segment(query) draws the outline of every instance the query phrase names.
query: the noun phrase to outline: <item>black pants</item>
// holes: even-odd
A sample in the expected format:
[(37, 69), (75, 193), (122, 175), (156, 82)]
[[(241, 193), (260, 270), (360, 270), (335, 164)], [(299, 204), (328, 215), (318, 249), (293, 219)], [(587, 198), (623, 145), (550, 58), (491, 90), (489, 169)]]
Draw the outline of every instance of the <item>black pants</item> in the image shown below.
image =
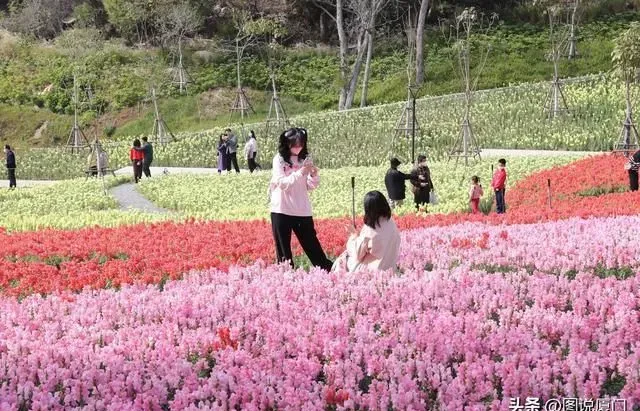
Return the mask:
[(227, 165), (226, 169), (229, 173), (231, 170), (232, 163), (237, 174), (240, 172), (237, 159), (237, 153), (235, 152), (233, 153), (228, 153)]
[(8, 171), (9, 186), (11, 188), (15, 188), (16, 186), (16, 179), (15, 168), (10, 168), (6, 170)]
[(150, 168), (150, 166), (152, 162), (152, 160), (146, 161), (147, 160), (143, 160), (142, 167), (142, 169), (146, 177), (149, 178), (151, 177)]
[(321, 268), (327, 271), (331, 270), (333, 263), (326, 256), (317, 237), (312, 217), (301, 217), (293, 216), (277, 213), (271, 213), (272, 229), (276, 247), (277, 261), (280, 262), (289, 261), (293, 268), (293, 259), (291, 247), (291, 239), (292, 231), (296, 235), (305, 253), (313, 265)]
[(496, 212), (499, 214), (505, 213), (506, 209), (505, 198), (505, 190), (504, 188), (499, 190), (495, 190), (496, 204)]
[(256, 165), (255, 161), (252, 157), (248, 157), (250, 158), (247, 158), (247, 162), (249, 170), (251, 173), (256, 169)]
[(141, 160), (135, 160), (137, 161), (132, 161), (134, 176), (134, 180), (136, 184), (140, 180), (142, 176), (142, 168), (143, 168)]
[(638, 171), (636, 170), (628, 170), (629, 178), (630, 191), (638, 191), (639, 187), (639, 178)]

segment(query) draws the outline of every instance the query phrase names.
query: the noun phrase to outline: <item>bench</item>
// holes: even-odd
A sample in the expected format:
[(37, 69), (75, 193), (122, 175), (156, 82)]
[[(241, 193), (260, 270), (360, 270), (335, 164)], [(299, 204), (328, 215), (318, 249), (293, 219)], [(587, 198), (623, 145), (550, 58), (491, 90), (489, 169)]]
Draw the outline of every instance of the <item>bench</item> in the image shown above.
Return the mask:
[[(98, 171), (97, 167), (91, 167), (89, 168), (84, 170), (86, 178), (87, 179), (90, 177), (98, 177)], [(115, 170), (110, 168), (103, 168), (102, 171), (103, 176), (108, 174), (112, 174), (115, 178), (116, 177)]]

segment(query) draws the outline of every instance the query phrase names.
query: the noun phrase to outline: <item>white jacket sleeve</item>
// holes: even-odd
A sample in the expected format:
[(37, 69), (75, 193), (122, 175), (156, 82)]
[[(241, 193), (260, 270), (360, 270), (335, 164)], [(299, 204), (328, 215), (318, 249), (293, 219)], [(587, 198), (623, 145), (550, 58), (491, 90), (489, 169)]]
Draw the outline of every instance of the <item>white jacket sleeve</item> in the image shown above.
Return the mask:
[(350, 258), (354, 258), (359, 262), (363, 261), (363, 260), (370, 251), (370, 238), (369, 238), (361, 233), (358, 237), (351, 236), (347, 243), (347, 252)]
[(287, 176), (284, 169), (285, 165), (284, 161), (282, 160), (280, 156), (276, 156), (273, 161), (272, 166), (272, 178), (270, 184), (271, 188), (279, 188), (285, 191), (289, 189), (294, 183), (301, 179), (306, 177), (302, 173), (301, 169), (294, 172)]

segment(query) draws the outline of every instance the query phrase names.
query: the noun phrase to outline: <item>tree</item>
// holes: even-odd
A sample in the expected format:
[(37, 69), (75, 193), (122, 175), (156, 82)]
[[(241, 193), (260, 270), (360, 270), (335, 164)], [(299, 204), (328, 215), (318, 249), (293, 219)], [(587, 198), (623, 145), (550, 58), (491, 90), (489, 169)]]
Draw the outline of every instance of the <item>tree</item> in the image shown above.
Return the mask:
[[(327, 0), (324, 4), (319, 0), (316, 4), (332, 18), (336, 24), (338, 34), (340, 49), (339, 53), (341, 85), (338, 110), (343, 110), (351, 108), (355, 95), (357, 83), (362, 66), (365, 52), (369, 47), (369, 43), (373, 41), (373, 33), (377, 16), (387, 3), (388, 0), (337, 0), (333, 1)], [(356, 54), (353, 64), (349, 66), (348, 59), (349, 43), (356, 40)], [(336, 9), (334, 13), (329, 9)]]
[[(481, 13), (477, 12), (475, 8), (471, 7), (464, 10), (456, 16), (455, 24), (449, 27), (448, 31), (442, 26), (445, 37), (451, 46), (456, 64), (456, 68), (459, 73), (462, 82), (464, 97), (464, 111), (460, 138), (456, 141), (448, 157), (463, 157), (467, 166), (469, 157), (479, 157), (480, 149), (471, 124), (471, 110), (474, 93), (480, 76), (484, 70), (490, 50), (490, 46), (473, 37), (477, 34), (486, 35), (498, 18), (495, 13), (487, 18)], [(475, 51), (479, 63), (472, 66), (472, 55)]]
[(196, 9), (187, 3), (180, 3), (179, 5), (171, 7), (163, 13), (163, 17), (160, 22), (159, 27), (162, 38), (162, 43), (170, 47), (177, 46), (178, 64), (174, 69), (174, 83), (178, 84), (181, 93), (186, 90), (187, 83), (191, 82), (191, 78), (183, 64), (183, 50), (182, 45), (184, 40), (190, 35), (194, 34), (200, 27), (202, 23), (201, 17)]
[(419, 86), (423, 84), (424, 80), (424, 32), (426, 21), (426, 19), (430, 5), (430, 0), (420, 0), (420, 7), (416, 29), (415, 45), (416, 67), (416, 74), (415, 83)]
[(616, 39), (614, 49), (612, 53), (612, 62), (614, 66), (616, 74), (624, 81), (625, 85), (626, 115), (622, 131), (621, 138), (617, 145), (616, 149), (627, 150), (638, 147), (638, 133), (633, 120), (633, 111), (631, 93), (631, 87), (632, 83), (640, 81), (640, 22), (632, 22), (629, 28)]
[(38, 38), (52, 39), (62, 31), (64, 19), (70, 16), (73, 10), (75, 4), (75, 0), (26, 0), (21, 3), (12, 3), (9, 16), (3, 24), (11, 31)]

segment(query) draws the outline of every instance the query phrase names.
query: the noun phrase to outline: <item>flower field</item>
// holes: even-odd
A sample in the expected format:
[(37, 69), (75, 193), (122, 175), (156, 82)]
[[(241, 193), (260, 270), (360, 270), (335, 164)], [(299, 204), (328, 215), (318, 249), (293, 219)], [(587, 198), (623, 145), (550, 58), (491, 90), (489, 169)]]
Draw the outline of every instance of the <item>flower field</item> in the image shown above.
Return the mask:
[[(240, 220), (268, 218), (267, 189), (271, 173), (261, 173), (254, 175), (204, 176), (184, 175), (170, 175), (143, 181), (140, 187), (141, 192), (148, 198), (163, 207), (178, 211), (188, 216), (216, 220)], [(386, 193), (383, 178), (389, 166), (384, 167), (358, 167), (321, 170), (321, 183), (319, 188), (310, 193), (315, 216), (323, 218), (342, 217), (350, 215), (352, 206), (351, 177), (356, 177), (356, 198), (359, 203), (367, 191), (376, 190)], [(429, 163), (440, 204), (428, 207), (431, 213), (454, 213), (468, 210), (468, 192), (471, 175), (479, 175), (485, 187), (489, 187), (491, 178), (491, 164), (487, 161), (475, 163), (467, 169), (463, 166), (456, 167), (451, 163), (442, 161)], [(567, 163), (579, 157), (549, 157), (513, 158), (509, 163), (509, 184), (517, 182), (536, 171)], [(412, 194), (407, 183), (407, 202), (398, 211), (402, 214), (414, 212)], [(403, 171), (410, 172), (410, 167), (400, 166)], [(357, 213), (361, 213), (361, 208), (358, 204)]]
[[(75, 229), (88, 226), (111, 226), (160, 220), (162, 217), (134, 211), (124, 211), (118, 210), (118, 204), (113, 197), (104, 195), (102, 184), (94, 179), (79, 179), (63, 181), (49, 186), (22, 188), (18, 190), (0, 190), (0, 229), (25, 231), (53, 227), (63, 229)], [(106, 189), (130, 180), (128, 177), (109, 178), (105, 178)]]
[(634, 227), (640, 223), (638, 216), (584, 220), (577, 219), (523, 226), (494, 226), (472, 223), (449, 226), (447, 230), (429, 228), (404, 231), (400, 274), (378, 272), (328, 275), (317, 270), (293, 272), (284, 268), (260, 264), (223, 271), (193, 272), (178, 282), (77, 293), (61, 292), (45, 298), (35, 294), (19, 302), (11, 298), (0, 299), (0, 399), (0, 409), (30, 408), (35, 410), (79, 406), (110, 409), (199, 409), (203, 408), (280, 409), (366, 408), (375, 409), (507, 409), (509, 398), (532, 396), (545, 400), (562, 397), (596, 398), (610, 396), (625, 398), (630, 406), (640, 403), (638, 339), (640, 335), (638, 258), (636, 251), (640, 245)]
[[(57, 183), (51, 185), (11, 191), (0, 191), (0, 226), (9, 231), (31, 231), (45, 228), (76, 229), (84, 227), (103, 226), (110, 227), (168, 220), (182, 221), (190, 217), (207, 220), (238, 220), (261, 219), (268, 217), (268, 207), (266, 194), (270, 172), (251, 175), (245, 174), (224, 176), (210, 175), (195, 176), (185, 175), (157, 176), (149, 180), (145, 179), (137, 187), (145, 196), (162, 207), (170, 209), (174, 213), (163, 215), (119, 210), (114, 198), (104, 195), (102, 186), (98, 181), (81, 178)], [(361, 199), (370, 189), (380, 189), (385, 192), (383, 181), (386, 169), (378, 167), (343, 168), (322, 170), (322, 184), (312, 195), (316, 216), (325, 218), (346, 216), (351, 212), (351, 195), (350, 176), (357, 176), (356, 196)], [(441, 201), (432, 211), (448, 213), (466, 210), (468, 206), (466, 198), (470, 175), (474, 173), (482, 176), (484, 181), (489, 182), (491, 171), (490, 165), (486, 162), (476, 164), (465, 172), (464, 167), (452, 168), (451, 164), (435, 161), (432, 166)], [(510, 185), (536, 171), (569, 162), (571, 157), (534, 158), (515, 158), (510, 165)], [(105, 180), (108, 188), (131, 180), (128, 176), (114, 179), (110, 177)], [(402, 214), (414, 210), (409, 204), (399, 210)]]
[[(472, 120), (477, 139), (482, 147), (607, 151), (618, 137), (624, 115), (624, 96), (622, 84), (605, 76), (568, 80), (564, 89), (572, 115), (552, 121), (546, 120), (543, 108), (550, 84), (538, 83), (480, 92), (474, 98)], [(392, 151), (403, 161), (408, 161), (410, 138), (400, 138), (392, 145), (396, 124), (405, 102), (342, 112), (323, 112), (293, 118), (291, 123), (309, 129), (311, 149), (317, 164), (324, 168), (337, 168), (349, 166), (379, 166), (386, 161)], [(424, 133), (416, 142), (418, 152), (427, 152), (432, 159), (442, 158), (459, 134), (462, 115), (462, 100), (460, 95), (452, 95), (417, 100), (418, 123)], [(214, 167), (216, 163), (216, 147), (221, 128), (200, 132), (179, 134), (178, 141), (156, 151), (153, 165), (196, 167)], [(18, 179), (57, 179), (81, 176), (86, 158), (55, 150), (40, 149), (17, 154), (20, 167)], [(263, 123), (233, 127), (239, 135), (241, 144), (251, 128), (257, 131), (260, 161), (268, 163), (276, 149), (276, 135), (267, 135)], [(111, 167), (120, 167), (128, 164), (128, 150), (132, 139), (104, 145), (110, 156)]]
[[(78, 291), (87, 286), (94, 288), (116, 287), (133, 282), (156, 283), (179, 278), (186, 272), (214, 267), (224, 270), (234, 264), (248, 265), (258, 260), (273, 261), (275, 253), (272, 240), (270, 223), (265, 219), (246, 221), (198, 221), (192, 220), (185, 222), (161, 222), (123, 226), (112, 228), (89, 228), (73, 231), (50, 229), (32, 232), (0, 233), (0, 294), (23, 297), (32, 293), (46, 293), (68, 289)], [(471, 215), (465, 212), (419, 216), (408, 214), (397, 218), (397, 225), (404, 230), (433, 226), (448, 226), (467, 221), (495, 225), (544, 222), (577, 217), (628, 215), (640, 214), (640, 193), (624, 192), (598, 196), (580, 196), (591, 179), (589, 170), (601, 170), (603, 183), (614, 185), (625, 185), (625, 177), (621, 157), (600, 156), (586, 158), (571, 164), (535, 173), (507, 191), (508, 214)], [(342, 252), (346, 239), (345, 227), (350, 218), (316, 219), (316, 231), (326, 251), (334, 256)], [(547, 180), (551, 178), (554, 195), (551, 210), (546, 204), (547, 198), (542, 189), (546, 190)], [(301, 256), (301, 250), (294, 240), (294, 252)]]
[[(539, 170), (508, 186), (506, 215), (472, 215), (452, 206), (450, 214), (402, 215), (395, 218), (403, 234), (398, 272), (326, 273), (312, 268), (308, 272), (270, 264), (274, 255), (270, 224), (264, 220), (240, 221), (166, 221), (114, 227), (94, 227), (71, 231), (53, 229), (19, 232), (0, 231), (0, 410), (29, 409), (272, 409), (507, 410), (512, 398), (538, 397), (541, 402), (561, 397), (626, 399), (628, 411), (640, 406), (640, 283), (639, 192), (628, 192), (622, 158), (604, 154)], [(178, 185), (193, 184), (207, 203), (221, 193), (196, 176), (183, 180), (170, 176), (143, 184), (144, 190), (179, 197)], [(318, 218), (315, 226), (324, 248), (334, 256), (343, 250), (349, 218)], [(263, 176), (244, 179), (231, 175), (227, 181), (261, 184)], [(379, 176), (359, 174), (356, 180), (363, 185), (379, 181)], [(338, 203), (347, 184), (323, 197)], [(351, 169), (335, 176), (334, 186), (359, 170)], [(182, 202), (175, 207), (197, 212), (193, 203)], [(329, 216), (333, 209), (321, 206), (317, 211)], [(547, 195), (551, 181), (551, 207)]]

